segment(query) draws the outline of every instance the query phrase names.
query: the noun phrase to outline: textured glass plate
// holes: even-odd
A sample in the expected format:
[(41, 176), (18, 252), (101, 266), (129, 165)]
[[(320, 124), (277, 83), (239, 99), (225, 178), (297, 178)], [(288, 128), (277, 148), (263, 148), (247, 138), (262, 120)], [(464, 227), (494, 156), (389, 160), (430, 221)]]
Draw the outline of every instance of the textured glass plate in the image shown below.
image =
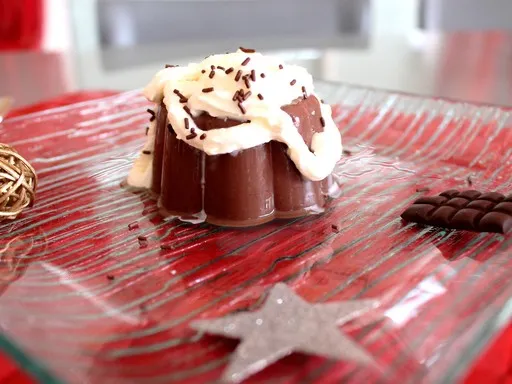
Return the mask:
[[(197, 334), (187, 327), (191, 320), (258, 308), (272, 284), (283, 280), (309, 301), (321, 302), (354, 298), (377, 298), (382, 304), (382, 316), (353, 322), (342, 328), (371, 353), (382, 369), (294, 354), (251, 378), (250, 382), (283, 383), (341, 382), (366, 383), (451, 382), (462, 375), (489, 340), (509, 321), (512, 289), (512, 236), (443, 230), (403, 223), (398, 215), (417, 197), (451, 188), (468, 188), (512, 192), (512, 133), (510, 113), (498, 108), (448, 102), (318, 82), (317, 89), (332, 104), (349, 153), (336, 169), (344, 194), (330, 204), (325, 215), (276, 222), (250, 229), (238, 230), (161, 221), (156, 206), (146, 193), (133, 193), (119, 187), (143, 141), (147, 103), (135, 92), (7, 120), (0, 128), (1, 141), (14, 145), (38, 170), (40, 181), (37, 204), (19, 220), (0, 224), (1, 273), (0, 278), (0, 346), (38, 374), (40, 380), (79, 383), (205, 383), (218, 379), (237, 341)], [(137, 237), (148, 237), (148, 246), (141, 249)], [(139, 227), (129, 230), (129, 224), (136, 222)]]

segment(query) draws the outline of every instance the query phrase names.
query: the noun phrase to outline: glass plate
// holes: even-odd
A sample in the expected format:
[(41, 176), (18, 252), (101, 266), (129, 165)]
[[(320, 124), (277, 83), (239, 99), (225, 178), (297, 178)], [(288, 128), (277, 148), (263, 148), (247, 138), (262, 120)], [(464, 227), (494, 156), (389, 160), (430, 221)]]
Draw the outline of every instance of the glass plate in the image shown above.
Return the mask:
[[(13, 145), (37, 168), (40, 181), (37, 204), (18, 220), (0, 224), (1, 270), (0, 280), (0, 346), (35, 373), (41, 382), (102, 383), (203, 383), (217, 380), (237, 342), (194, 333), (188, 326), (189, 321), (257, 308), (272, 285), (283, 280), (311, 303), (356, 298), (376, 298), (381, 302), (383, 315), (375, 320), (355, 321), (342, 328), (373, 355), (381, 369), (297, 354), (284, 359), (251, 378), (249, 382), (284, 383), (340, 382), (361, 383), (453, 382), (463, 374), (482, 349), (510, 319), (512, 284), (512, 236), (445, 230), (403, 223), (398, 215), (420, 195), (438, 193), (447, 188), (472, 188), (512, 193), (512, 134), (510, 113), (496, 107), (481, 107), (327, 83), (317, 82), (317, 90), (332, 104), (348, 153), (335, 169), (344, 193), (330, 204), (325, 214), (240, 230), (162, 221), (155, 203), (146, 193), (134, 193), (119, 187), (144, 139), (147, 103), (136, 91), (7, 120), (0, 128), (2, 141)], [(148, 247), (140, 246), (137, 236), (147, 236)]]

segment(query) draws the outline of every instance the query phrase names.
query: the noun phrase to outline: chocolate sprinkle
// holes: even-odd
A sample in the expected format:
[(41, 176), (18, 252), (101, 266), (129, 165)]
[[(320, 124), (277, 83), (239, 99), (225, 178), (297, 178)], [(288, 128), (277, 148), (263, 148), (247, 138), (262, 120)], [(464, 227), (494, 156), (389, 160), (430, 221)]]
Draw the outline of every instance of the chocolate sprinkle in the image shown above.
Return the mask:
[(250, 61), (251, 60), (250, 57), (247, 57), (241, 64), (242, 66), (246, 66)]
[(180, 98), (179, 102), (181, 103), (185, 103), (188, 102), (188, 99), (186, 98)]
[(147, 111), (150, 115), (155, 116), (155, 112), (151, 109), (148, 108)]
[(141, 236), (138, 236), (138, 240), (141, 241), (147, 241), (147, 237), (143, 235), (139, 235)]
[(217, 69), (224, 70), (225, 70), (225, 68), (221, 66), (217, 66)]
[(109, 275), (111, 274), (107, 275), (107, 279), (110, 281), (116, 280), (115, 279), (114, 275)]
[(282, 64), (280, 64), (279, 67), (279, 69), (283, 70), (282, 69), (284, 68)]
[(214, 67), (216, 66), (212, 65), (210, 66), (211, 70), (214, 70), (216, 68)]
[(239, 108), (242, 113), (245, 114), (246, 112), (246, 110), (244, 106), (243, 106), (241, 102), (239, 102), (238, 105)]
[(303, 93), (303, 97), (306, 99), (308, 97), (305, 86), (302, 86), (301, 89)]
[(151, 153), (151, 151), (145, 150), (141, 152), (146, 155), (150, 155)]
[(242, 101), (244, 101), (248, 99), (252, 94), (252, 92), (250, 91), (246, 93), (242, 96)]
[(468, 185), (470, 186), (474, 185), (473, 184), (472, 176), (470, 175), (468, 176), (467, 176), (466, 180)]
[(426, 187), (422, 187), (420, 188), (416, 188), (416, 192), (429, 192), (430, 190), (430, 188)]
[(320, 122), (323, 128), (324, 126), (325, 128), (325, 119), (322, 117), (320, 117)]
[(332, 231), (336, 233), (339, 233), (340, 229), (340, 227), (338, 225), (334, 224), (332, 224), (331, 227)]
[(229, 68), (224, 72), (227, 74), (229, 74), (235, 70), (233, 69), (235, 68), (231, 67)]
[(191, 112), (188, 106), (184, 106), (183, 108), (187, 114), (188, 113), (190, 116), (191, 114)]
[(241, 47), (238, 48), (245, 53), (254, 53), (257, 52), (253, 49), (252, 49)]
[(251, 69), (251, 73), (250, 77), (252, 81), (256, 81), (256, 76), (254, 68), (252, 71)]
[(200, 140), (204, 140), (207, 136), (204, 132), (202, 135), (201, 133)]
[(145, 135), (147, 136), (150, 128), (148, 127), (146, 127)]
[(197, 133), (196, 133), (194, 128), (192, 128), (190, 134), (186, 136), (186, 139), (188, 140), (195, 139), (193, 138), (197, 137)]
[(176, 89), (172, 92), (175, 93), (178, 97), (179, 95), (180, 99), (186, 99), (186, 97), (178, 90)]
[(203, 70), (200, 72), (204, 74), (204, 73), (207, 71), (203, 69)]
[(239, 81), (240, 78), (242, 74), (242, 71), (240, 70), (239, 69), (235, 77), (235, 81)]
[(236, 101), (235, 100), (239, 99), (240, 91), (242, 90), (237, 90), (234, 94), (232, 98), (232, 101)]
[(188, 131), (189, 127), (189, 120), (190, 119), (186, 118), (184, 120), (185, 129), (187, 129)]
[(172, 250), (174, 249), (173, 245), (169, 244), (164, 244), (160, 245), (160, 248), (163, 250)]
[(296, 84), (296, 80), (294, 78), (290, 83), (291, 87), (292, 86)]
[(214, 91), (214, 88), (213, 87), (209, 87), (207, 88), (203, 88), (202, 91), (204, 93), (209, 93)]
[(178, 66), (176, 65), (166, 64), (165, 67), (166, 68), (173, 68)]
[(264, 99), (263, 95), (259, 94), (257, 96), (260, 100), (264, 100)]
[(324, 104), (325, 104), (325, 103), (324, 99), (320, 99), (321, 103)]
[(215, 76), (215, 72), (216, 71), (212, 70), (209, 75), (209, 78), (211, 79)]
[(245, 76), (244, 77), (244, 82), (246, 87), (249, 88), (250, 88), (250, 86), (249, 77)]
[(267, 76), (263, 73), (261, 73), (260, 76), (261, 78), (265, 78)]
[(139, 226), (137, 222), (133, 222), (129, 224), (128, 223), (128, 228), (130, 231), (135, 229), (139, 228)]

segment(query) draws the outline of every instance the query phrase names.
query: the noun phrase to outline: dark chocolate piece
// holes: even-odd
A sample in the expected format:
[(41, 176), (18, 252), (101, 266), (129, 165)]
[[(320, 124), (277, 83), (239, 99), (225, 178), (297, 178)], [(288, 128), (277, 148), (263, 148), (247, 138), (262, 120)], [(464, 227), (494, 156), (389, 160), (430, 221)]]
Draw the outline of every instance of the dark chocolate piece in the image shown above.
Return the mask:
[(496, 192), (484, 193), (474, 190), (459, 191), (455, 190), (448, 190), (437, 196), (421, 197), (402, 213), (401, 217), (407, 221), (453, 229), (457, 229), (484, 232), (508, 233), (512, 229), (512, 194), (506, 197), (502, 194)]

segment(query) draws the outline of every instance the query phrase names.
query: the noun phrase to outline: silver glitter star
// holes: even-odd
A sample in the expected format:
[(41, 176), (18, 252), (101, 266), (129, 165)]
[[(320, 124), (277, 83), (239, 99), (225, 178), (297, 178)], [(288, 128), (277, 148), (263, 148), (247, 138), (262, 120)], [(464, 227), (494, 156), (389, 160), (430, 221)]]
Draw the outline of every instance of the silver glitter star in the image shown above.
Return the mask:
[(372, 358), (368, 353), (340, 331), (337, 326), (349, 321), (377, 306), (377, 302), (373, 300), (361, 300), (320, 304), (310, 304), (298, 296), (285, 283), (278, 283), (272, 289), (262, 308), (255, 312), (249, 312), (228, 316), (222, 318), (193, 321), (190, 326), (195, 330), (242, 340), (232, 357), (229, 365), (223, 375), (223, 380), (229, 382), (239, 382), (293, 352), (300, 352), (323, 356), (328, 358), (349, 360), (364, 364), (371, 362)]

